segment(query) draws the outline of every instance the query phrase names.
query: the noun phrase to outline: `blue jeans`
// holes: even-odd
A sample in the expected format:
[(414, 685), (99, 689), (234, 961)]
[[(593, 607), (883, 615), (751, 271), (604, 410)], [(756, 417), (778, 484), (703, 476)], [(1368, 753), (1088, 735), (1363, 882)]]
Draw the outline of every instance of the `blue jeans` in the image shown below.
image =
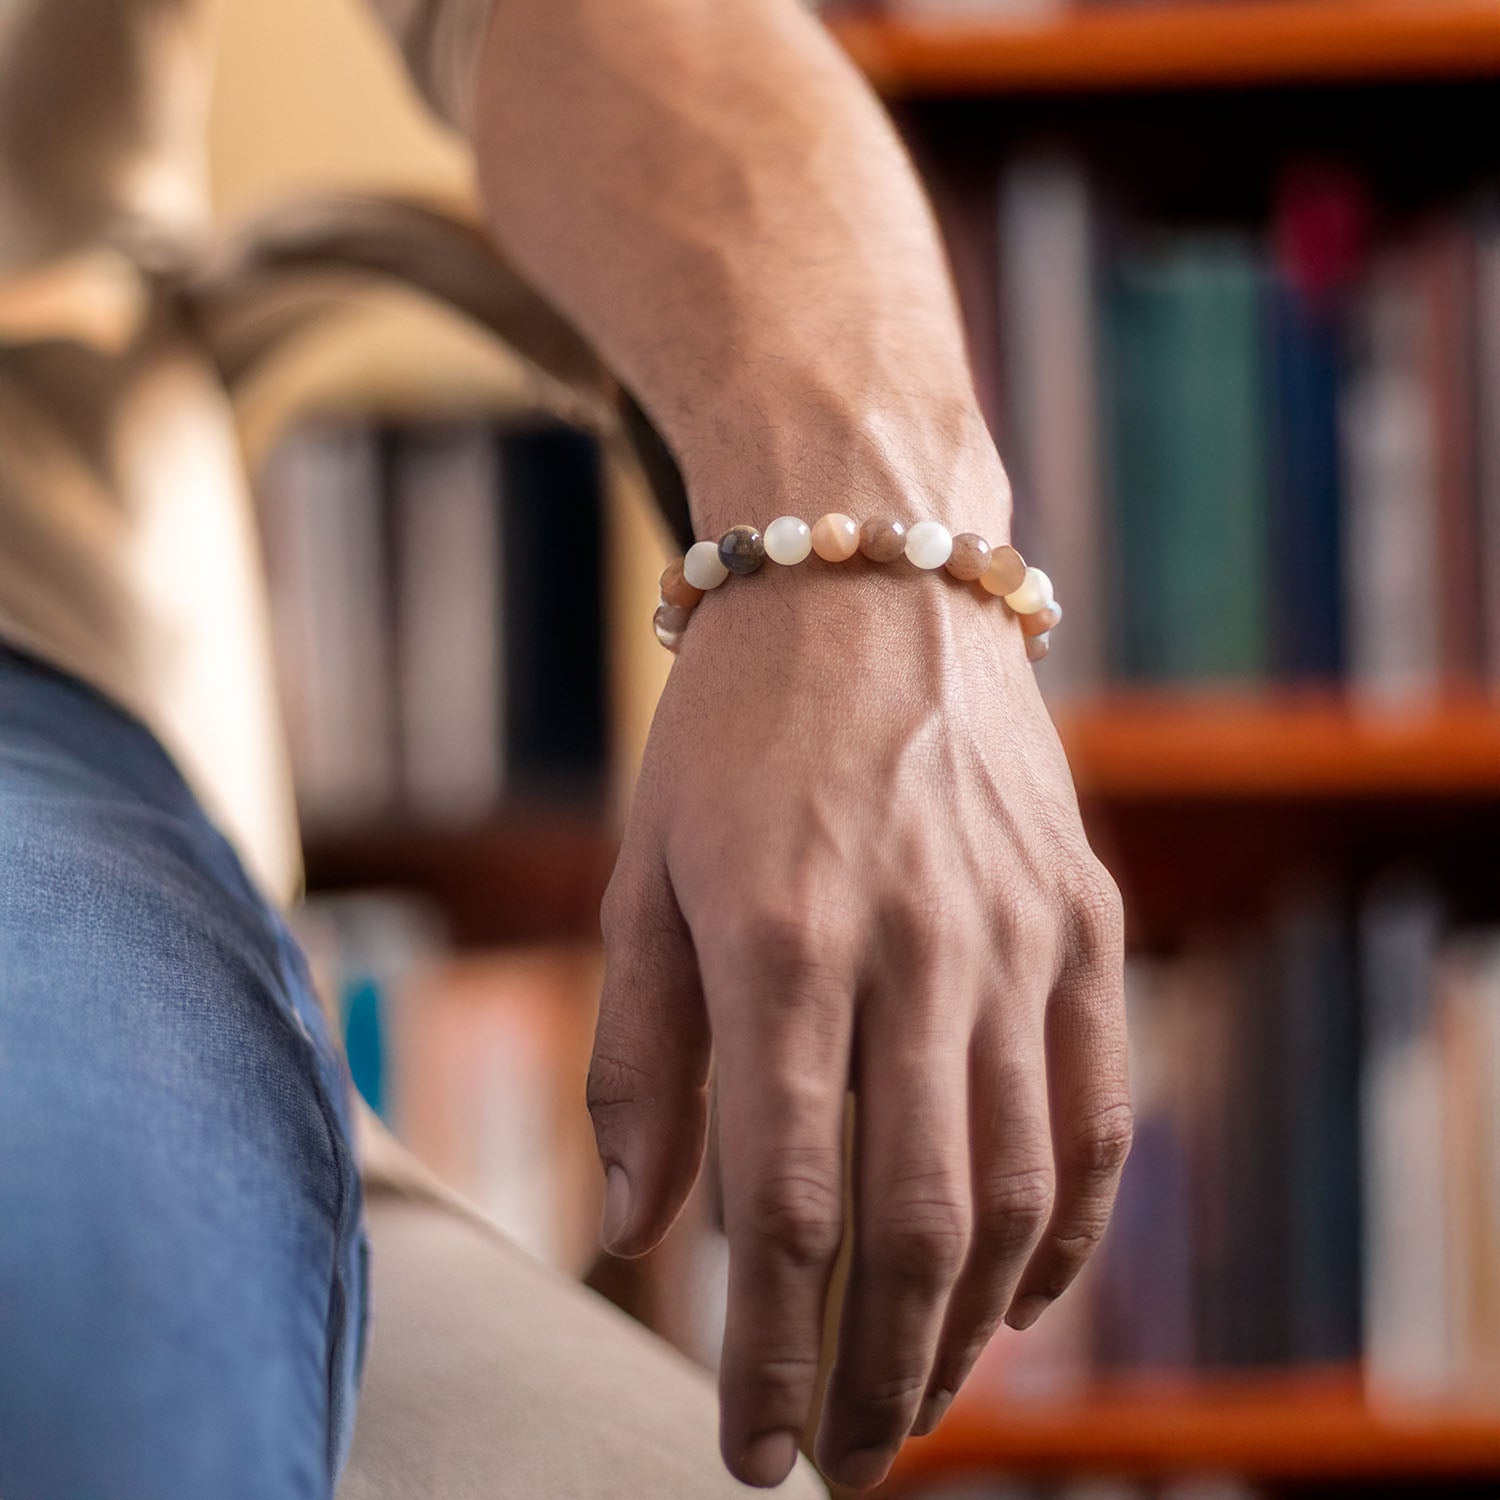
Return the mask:
[(346, 1450), (361, 1352), (365, 1277), (359, 1187), (350, 1146), (347, 1083), (295, 944), (198, 805), (160, 745), (142, 725), (76, 681), (0, 646), (0, 1497), (27, 1500), (328, 1500)]

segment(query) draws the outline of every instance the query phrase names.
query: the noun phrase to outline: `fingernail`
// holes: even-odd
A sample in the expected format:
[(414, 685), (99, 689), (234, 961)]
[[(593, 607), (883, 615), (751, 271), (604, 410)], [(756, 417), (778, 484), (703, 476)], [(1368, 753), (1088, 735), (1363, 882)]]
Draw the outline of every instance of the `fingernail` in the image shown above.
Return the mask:
[(884, 1478), (893, 1456), (890, 1449), (885, 1447), (873, 1447), (854, 1451), (846, 1455), (831, 1468), (831, 1477), (839, 1484), (856, 1489), (871, 1489)]
[(777, 1486), (787, 1477), (796, 1461), (798, 1450), (797, 1438), (792, 1432), (781, 1431), (763, 1434), (747, 1445), (742, 1458), (742, 1477), (749, 1484), (760, 1487), (769, 1488)]
[(914, 1424), (913, 1431), (917, 1436), (926, 1436), (936, 1428), (952, 1402), (954, 1394), (951, 1390), (939, 1389), (928, 1394), (923, 1401)]
[(629, 1180), (623, 1168), (613, 1163), (607, 1170), (601, 1237), (604, 1247), (611, 1251), (623, 1238), (630, 1219), (631, 1201)]
[(1050, 1304), (1051, 1299), (1044, 1294), (1034, 1294), (1021, 1299), (1013, 1305), (1007, 1314), (1005, 1321), (1013, 1330), (1024, 1331), (1033, 1325)]

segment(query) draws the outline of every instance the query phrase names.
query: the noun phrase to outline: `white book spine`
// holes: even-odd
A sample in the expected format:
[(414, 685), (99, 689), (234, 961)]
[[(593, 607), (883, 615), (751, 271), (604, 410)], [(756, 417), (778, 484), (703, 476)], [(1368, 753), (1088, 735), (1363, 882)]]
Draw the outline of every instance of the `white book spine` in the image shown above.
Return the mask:
[(1432, 401), (1421, 363), (1425, 308), (1406, 264), (1397, 256), (1376, 265), (1356, 318), (1362, 357), (1341, 401), (1340, 421), (1346, 473), (1345, 564), (1350, 687), (1356, 700), (1375, 706), (1407, 705), (1435, 693), (1442, 679), (1437, 556), (1438, 471)]
[(1087, 181), (1079, 165), (1064, 158), (1040, 157), (1021, 160), (1005, 170), (999, 196), (999, 241), (1002, 333), (1009, 451), (1004, 456), (1013, 466), (1028, 544), (1053, 579), (1066, 611), (1066, 624), (1040, 677), (1050, 700), (1098, 688), (1104, 676), (1106, 649), (1101, 557), (1103, 541), (1097, 437), (1099, 426), (1095, 379), (1097, 361), (1094, 284), (1094, 213)]
[(1478, 235), (1476, 266), (1477, 394), (1479, 529), (1481, 577), (1482, 663), (1486, 682), (1492, 691), (1500, 695), (1500, 205), (1483, 220)]
[(284, 674), (294, 686), (292, 705), (294, 771), (302, 813), (312, 824), (339, 825), (368, 820), (388, 808), (396, 786), (391, 724), (391, 684), (380, 474), (375, 435), (363, 427), (314, 424), (288, 436), (267, 469), (265, 488), (273, 538), (271, 545), (283, 580), (276, 593), (276, 630)]
[(1452, 1384), (1453, 1332), (1448, 1323), (1451, 1302), (1443, 1227), (1447, 1221), (1443, 1158), (1445, 1133), (1442, 1048), (1431, 1018), (1437, 931), (1436, 903), (1423, 892), (1402, 892), (1376, 902), (1365, 914), (1363, 982), (1367, 991), (1366, 1050), (1361, 1095), (1365, 1213), (1365, 1361), (1367, 1385), (1372, 1398), (1395, 1400), (1445, 1394)]

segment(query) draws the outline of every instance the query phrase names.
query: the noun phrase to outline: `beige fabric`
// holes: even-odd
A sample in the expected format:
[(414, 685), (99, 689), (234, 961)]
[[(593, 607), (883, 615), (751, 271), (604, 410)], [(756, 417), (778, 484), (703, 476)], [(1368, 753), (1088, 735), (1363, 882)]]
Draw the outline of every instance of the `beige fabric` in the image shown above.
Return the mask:
[[(282, 902), (296, 894), (301, 874), (290, 787), (274, 706), (263, 583), (229, 405), (215, 370), (174, 316), (172, 287), (204, 254), (208, 219), (204, 126), (217, 0), (0, 0), (0, 635), (89, 681), (147, 721), (163, 739), (259, 881)], [(403, 48), (417, 85), (453, 122), (465, 118), (471, 70), (490, 0), (370, 0)]]
[[(352, 1454), (337, 1500), (724, 1500), (756, 1493), (732, 1480), (717, 1456), (715, 1395), (711, 1379), (595, 1295), (538, 1266), (478, 1219), (416, 1190), (372, 1192), (369, 1202), (375, 1317)], [(806, 1461), (777, 1494), (795, 1500), (827, 1497)]]

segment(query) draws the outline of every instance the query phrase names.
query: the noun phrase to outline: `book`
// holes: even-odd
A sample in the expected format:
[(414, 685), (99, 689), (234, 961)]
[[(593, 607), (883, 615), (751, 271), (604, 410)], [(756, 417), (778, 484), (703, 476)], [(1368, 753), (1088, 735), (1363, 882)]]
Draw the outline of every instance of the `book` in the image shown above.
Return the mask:
[(1006, 164), (999, 191), (999, 249), (1007, 439), (1004, 454), (1015, 490), (1017, 541), (1025, 553), (1041, 560), (1062, 589), (1067, 621), (1067, 646), (1050, 659), (1042, 681), (1050, 699), (1097, 689), (1106, 675), (1106, 633), (1103, 582), (1104, 527), (1097, 446), (1094, 206), (1081, 166), (1063, 155), (1031, 154)]
[(396, 429), (390, 436), (391, 531), (395, 556), (398, 678), (402, 787), (407, 811), (431, 823), (461, 822), (479, 819), (500, 803), (505, 779), (504, 706), (506, 691), (501, 629), (502, 497), (499, 437), (488, 421), (466, 421)]
[(1353, 933), (1335, 892), (1306, 883), (1287, 890), (1278, 901), (1268, 933), (1280, 1003), (1281, 1145), (1285, 1186), (1286, 1359), (1300, 1363), (1350, 1363), (1358, 1358), (1361, 1345), (1361, 1230), (1359, 1102), (1359, 998), (1354, 976)]
[(1500, 695), (1500, 190), (1487, 196), (1476, 215), (1476, 253), (1475, 276), (1476, 381), (1475, 428), (1477, 440), (1478, 545), (1477, 554), (1480, 569), (1481, 627), (1480, 674), (1491, 692)]
[(1352, 368), (1339, 407), (1347, 499), (1344, 529), (1349, 686), (1356, 700), (1378, 708), (1431, 700), (1443, 683), (1443, 607), (1439, 595), (1439, 442), (1424, 353), (1430, 316), (1416, 251), (1405, 243), (1380, 248), (1358, 293), (1351, 323)]
[(1106, 377), (1112, 527), (1120, 542), (1111, 571), (1118, 671), (1126, 677), (1150, 681), (1257, 681), (1269, 664), (1265, 276), (1252, 244), (1237, 236), (1197, 234), (1121, 253), (1109, 273), (1105, 314), (1109, 347)]
[(336, 828), (367, 822), (391, 810), (398, 792), (394, 694), (392, 690), (393, 610), (386, 547), (379, 434), (368, 423), (330, 419), (308, 423), (287, 435), (269, 459), (259, 487), (275, 642), (293, 758), (294, 777), (302, 816), (313, 827)]
[(1343, 478), (1339, 432), (1339, 394), (1344, 381), (1346, 305), (1363, 260), (1367, 209), (1363, 185), (1347, 174), (1327, 168), (1303, 167), (1287, 171), (1279, 187), (1272, 226), (1273, 261), (1270, 305), (1272, 349), (1270, 523), (1275, 542), (1271, 653), (1276, 676), (1284, 680), (1333, 681), (1344, 672)]
[(1370, 895), (1359, 917), (1365, 1046), (1361, 1084), (1362, 1156), (1365, 1194), (1364, 1331), (1365, 1379), (1372, 1400), (1397, 1402), (1448, 1391), (1453, 1373), (1453, 1330), (1450, 1326), (1449, 1268), (1442, 1227), (1447, 1219), (1443, 1169), (1445, 1133), (1443, 1060), (1434, 1023), (1434, 970), (1442, 916), (1437, 895), (1424, 883), (1414, 878), (1387, 882)]
[(505, 496), (502, 599), (508, 769), (516, 795), (590, 797), (602, 794), (608, 757), (606, 636), (604, 626), (603, 581), (605, 520), (599, 446), (591, 435), (555, 424), (508, 429), (502, 447), (501, 482)]

